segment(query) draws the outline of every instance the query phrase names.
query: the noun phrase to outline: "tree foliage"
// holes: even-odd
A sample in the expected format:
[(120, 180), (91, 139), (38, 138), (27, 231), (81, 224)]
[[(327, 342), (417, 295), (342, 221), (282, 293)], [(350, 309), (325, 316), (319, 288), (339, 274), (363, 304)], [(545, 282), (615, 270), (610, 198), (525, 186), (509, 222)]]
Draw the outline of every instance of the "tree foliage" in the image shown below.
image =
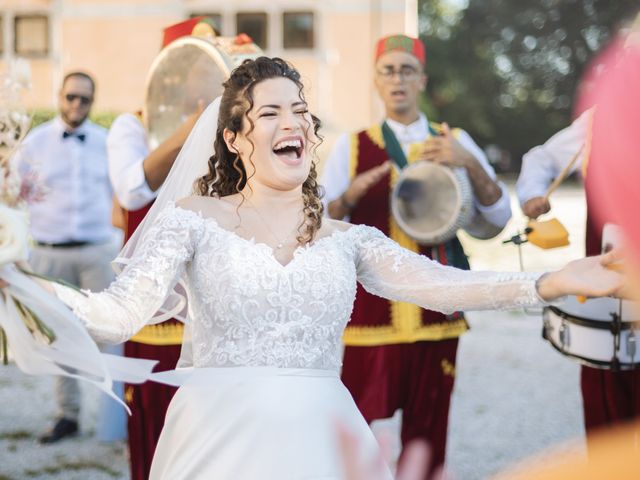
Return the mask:
[(423, 104), (427, 112), (435, 118), (466, 129), (482, 145), (495, 144), (510, 153), (513, 160), (511, 167), (517, 169), (521, 155), (570, 123), (573, 105), (580, 78), (590, 60), (627, 22), (631, 22), (640, 8), (637, 0), (471, 0), (465, 6), (451, 0), (419, 0), (420, 32), (427, 49), (428, 92)]

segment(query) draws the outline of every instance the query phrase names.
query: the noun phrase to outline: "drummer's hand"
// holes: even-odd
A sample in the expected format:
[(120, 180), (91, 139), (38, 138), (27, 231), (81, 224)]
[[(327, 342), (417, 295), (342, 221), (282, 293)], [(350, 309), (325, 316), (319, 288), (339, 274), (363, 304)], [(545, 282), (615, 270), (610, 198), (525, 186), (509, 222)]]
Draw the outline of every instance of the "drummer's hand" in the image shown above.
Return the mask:
[(538, 292), (541, 298), (547, 301), (551, 301), (562, 296), (571, 295), (590, 297), (600, 297), (604, 296), (627, 297), (627, 284), (626, 277), (617, 271), (606, 267), (614, 263), (619, 264), (621, 260), (622, 254), (620, 249), (615, 249), (603, 255), (584, 258), (570, 262), (560, 270), (543, 275), (538, 282)]
[(522, 211), (527, 217), (531, 219), (535, 219), (539, 216), (550, 211), (551, 207), (549, 201), (544, 197), (534, 197), (526, 201), (522, 206)]
[(431, 161), (452, 167), (467, 167), (478, 160), (455, 139), (450, 130), (448, 124), (442, 123), (442, 134), (438, 136), (428, 138), (424, 143), (423, 148), (417, 159)]
[(391, 168), (391, 161), (387, 161), (382, 164), (355, 176), (350, 185), (343, 195), (344, 200), (352, 206), (355, 206), (368, 191), (372, 187), (388, 174)]

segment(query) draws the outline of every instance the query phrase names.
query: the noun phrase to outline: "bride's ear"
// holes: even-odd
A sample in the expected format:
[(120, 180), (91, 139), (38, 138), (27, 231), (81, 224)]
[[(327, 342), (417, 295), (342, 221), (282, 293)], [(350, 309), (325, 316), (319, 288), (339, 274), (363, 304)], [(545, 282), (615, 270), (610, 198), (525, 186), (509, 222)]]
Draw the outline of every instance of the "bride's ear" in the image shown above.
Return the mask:
[(233, 132), (229, 129), (225, 128), (223, 132), (223, 137), (228, 150), (231, 152), (239, 153), (238, 147), (236, 146), (234, 142), (235, 142), (237, 137), (237, 133)]

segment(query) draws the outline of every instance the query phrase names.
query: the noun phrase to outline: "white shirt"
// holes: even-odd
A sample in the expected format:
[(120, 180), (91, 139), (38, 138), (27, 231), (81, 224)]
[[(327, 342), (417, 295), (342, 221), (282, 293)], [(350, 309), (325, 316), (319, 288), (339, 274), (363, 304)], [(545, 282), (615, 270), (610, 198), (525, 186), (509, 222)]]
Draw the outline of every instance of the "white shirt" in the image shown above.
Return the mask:
[[(523, 156), (521, 169), (516, 186), (517, 195), (521, 205), (532, 198), (544, 196), (548, 187), (552, 182), (569, 163), (585, 143), (592, 113), (592, 108), (581, 114), (572, 124), (554, 135), (542, 145), (533, 148)], [(583, 158), (578, 158), (571, 168), (572, 173), (579, 169), (583, 163)]]
[[(337, 140), (330, 155), (327, 159), (321, 180), (321, 184), (325, 190), (324, 202), (326, 206), (341, 196), (348, 188), (351, 180), (349, 176), (350, 148), (350, 135), (344, 133)], [(418, 120), (408, 125), (404, 125), (391, 119), (385, 119), (407, 155), (410, 144), (422, 142), (430, 136), (428, 119), (421, 113)], [(501, 227), (505, 226), (511, 216), (511, 210), (508, 190), (502, 182), (498, 182), (502, 192), (501, 197), (492, 205), (484, 206), (474, 197), (475, 206), (484, 218), (492, 224)], [(490, 177), (495, 180), (497, 175), (489, 163), (483, 151), (464, 130), (460, 130), (460, 134), (457, 139), (463, 147), (473, 154)]]
[(106, 143), (107, 130), (87, 120), (74, 131), (74, 135), (85, 134), (85, 141), (81, 142), (76, 136), (63, 137), (63, 132), (72, 130), (57, 116), (56, 118), (35, 128), (26, 136), (15, 157), (19, 170), (23, 174), (29, 171), (33, 171), (48, 190), (43, 201), (34, 203), (29, 206), (30, 213), (31, 231), (34, 240), (47, 243), (62, 243), (72, 241), (84, 241), (94, 243), (103, 243), (113, 239), (114, 230), (111, 224), (112, 192), (108, 174)]
[(143, 161), (150, 154), (146, 130), (138, 118), (131, 114), (123, 114), (116, 118), (109, 131), (107, 139), (109, 174), (119, 204), (127, 210), (138, 210), (156, 198), (157, 192), (152, 191), (146, 180), (143, 168)]

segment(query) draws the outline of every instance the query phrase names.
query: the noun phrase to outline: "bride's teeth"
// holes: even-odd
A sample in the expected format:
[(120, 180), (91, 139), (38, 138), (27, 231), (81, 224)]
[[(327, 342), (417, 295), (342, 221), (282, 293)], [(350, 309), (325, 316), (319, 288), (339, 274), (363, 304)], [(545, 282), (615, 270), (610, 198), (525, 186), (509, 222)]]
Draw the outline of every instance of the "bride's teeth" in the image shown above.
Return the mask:
[(289, 140), (291, 141), (286, 141), (278, 143), (274, 148), (274, 150), (277, 150), (282, 149), (287, 147), (300, 148), (301, 148), (301, 141), (299, 140)]

